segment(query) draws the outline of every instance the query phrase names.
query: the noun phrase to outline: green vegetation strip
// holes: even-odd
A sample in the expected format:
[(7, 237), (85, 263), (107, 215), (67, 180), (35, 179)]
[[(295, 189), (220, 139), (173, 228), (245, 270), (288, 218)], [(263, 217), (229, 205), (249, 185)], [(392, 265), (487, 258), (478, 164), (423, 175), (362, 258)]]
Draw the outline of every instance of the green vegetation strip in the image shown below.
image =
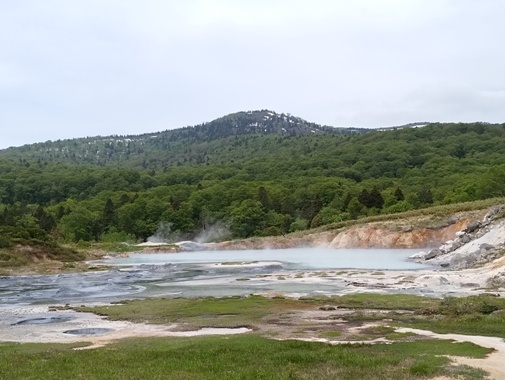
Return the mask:
[(416, 310), (436, 307), (441, 301), (431, 298), (407, 295), (382, 295), (357, 294), (344, 296), (326, 297), (303, 297), (299, 299), (290, 299), (281, 297), (269, 298), (259, 296), (212, 298), (188, 298), (154, 299), (127, 301), (116, 305), (93, 307), (81, 307), (76, 310), (83, 311), (89, 311), (116, 320), (129, 320), (135, 322), (147, 322), (156, 324), (191, 322), (203, 326), (209, 324), (229, 327), (252, 324), (259, 322), (261, 318), (269, 314), (312, 308), (327, 304), (349, 308), (364, 308), (393, 310), (397, 309), (408, 310)]
[[(216, 336), (185, 338), (142, 338), (126, 339), (101, 348), (86, 350), (72, 350), (86, 344), (0, 344), (0, 378), (11, 379), (163, 379), (312, 379), (316, 378), (355, 379), (423, 379), (440, 376), (462, 379), (484, 379), (484, 372), (469, 367), (452, 365), (446, 356), (485, 357), (491, 350), (468, 343), (455, 343), (449, 340), (433, 340), (395, 332), (393, 325), (409, 326), (443, 332), (503, 336), (505, 300), (489, 295), (461, 298), (434, 299), (420, 296), (358, 294), (342, 296), (287, 299), (282, 297), (268, 298), (258, 296), (217, 298), (135, 300), (119, 304), (91, 308), (81, 307), (79, 311), (90, 311), (115, 319), (164, 324), (177, 323), (189, 328), (208, 326), (259, 326), (258, 332), (235, 336)], [(351, 314), (336, 314), (349, 322), (349, 326), (360, 326), (363, 322), (380, 320), (378, 325), (366, 326), (351, 336), (347, 335), (345, 324), (326, 322), (325, 328), (318, 324), (306, 325), (302, 318), (297, 326), (282, 318), (295, 315), (297, 311), (318, 310), (321, 305), (350, 309)], [(264, 333), (275, 337), (268, 328), (275, 325), (283, 331), (292, 330), (287, 336), (300, 336), (308, 331), (315, 337), (324, 337), (333, 340), (363, 340), (384, 337), (396, 343), (371, 345), (357, 344), (338, 345), (292, 340), (276, 340), (259, 335)], [(329, 318), (333, 311), (320, 311)]]
[(104, 315), (113, 320), (127, 320), (135, 322), (144, 322), (160, 324), (179, 323), (187, 323), (197, 327), (211, 326), (228, 327), (233, 327), (249, 325), (260, 322), (261, 318), (269, 314), (312, 307), (316, 302), (312, 300), (302, 301), (280, 298), (271, 299), (258, 296), (251, 297), (201, 298), (195, 298), (155, 299), (128, 301), (123, 304), (90, 308), (86, 307), (78, 308), (79, 311), (90, 311), (100, 315)]
[[(265, 114), (261, 111), (253, 114), (240, 113), (193, 128), (160, 132), (150, 138), (130, 136), (127, 142), (117, 137), (81, 139), (34, 144), (0, 151), (0, 249), (20, 252), (19, 239), (31, 246), (37, 241), (53, 244), (73, 244), (86, 248), (90, 243), (99, 242), (121, 252), (130, 250), (123, 242), (133, 244), (155, 235), (172, 242), (193, 239), (203, 231), (214, 231), (208, 237), (211, 241), (285, 235), (298, 232), (303, 237), (311, 227), (331, 231), (364, 222), (398, 222), (397, 228), (438, 227), (447, 223), (453, 213), (486, 208), (503, 202), (505, 195), (505, 124), (433, 124), (420, 128), (408, 128), (382, 132), (372, 131), (363, 134), (306, 124), (296, 126), (280, 117), (259, 133), (250, 130), (251, 123), (266, 123)], [(0, 266), (16, 268), (24, 263), (1, 254)], [(68, 261), (68, 252), (56, 252), (56, 247), (46, 247), (46, 253)], [(404, 226), (400, 218), (410, 218)], [(33, 262), (40, 258), (28, 256)], [(221, 228), (207, 228), (214, 224)]]
[[(344, 304), (348, 307), (359, 309), (365, 307), (372, 310), (365, 312), (359, 310), (352, 315), (346, 316), (346, 320), (359, 321), (372, 321), (387, 318), (396, 326), (409, 327), (428, 330), (439, 333), (454, 333), (468, 335), (479, 335), (505, 338), (505, 299), (491, 295), (486, 295), (463, 297), (448, 297), (444, 299), (425, 298), (420, 296), (388, 295), (381, 296), (366, 294), (361, 294), (340, 297), (347, 300)], [(378, 313), (373, 309), (391, 310), (388, 314)], [(413, 311), (411, 313), (396, 312), (401, 309)]]
[(356, 309), (355, 313), (342, 317), (347, 320), (361, 322), (381, 320), (387, 318), (394, 324), (401, 326), (425, 329), (440, 333), (453, 333), (501, 337), (505, 338), (505, 299), (488, 295), (440, 299), (410, 295), (388, 295), (355, 294), (330, 297), (305, 297), (297, 300), (279, 297), (267, 298), (259, 296), (216, 298), (194, 298), (156, 299), (128, 301), (122, 304), (96, 307), (80, 307), (78, 311), (87, 311), (106, 316), (110, 319), (161, 324), (179, 323), (192, 327), (224, 327), (253, 326), (261, 322), (266, 316), (286, 314), (298, 310), (313, 310), (324, 305), (331, 305), (338, 308)]
[(421, 310), (416, 314), (409, 316), (403, 316), (397, 319), (413, 328), (427, 329), (439, 333), (453, 333), (477, 335), (492, 336), (505, 338), (505, 331), (503, 327), (505, 324), (505, 299), (485, 295), (462, 298), (449, 297), (440, 301), (438, 307), (434, 308)]
[(442, 375), (460, 376), (465, 379), (483, 379), (482, 371), (461, 367), (450, 366), (448, 359), (439, 355), (467, 356), (482, 358), (490, 351), (466, 342), (455, 344), (450, 341), (429, 340), (389, 345), (355, 345), (333, 346), (327, 344), (295, 341), (275, 341), (251, 334), (241, 336), (219, 337), (206, 337), (182, 339), (148, 338), (125, 340), (103, 348), (78, 351), (70, 350), (68, 345), (26, 345), (6, 344), (0, 345), (0, 378), (11, 379), (146, 379), (265, 379), (306, 379), (323, 378), (354, 379), (373, 378), (378, 380), (403, 379), (416, 379)]

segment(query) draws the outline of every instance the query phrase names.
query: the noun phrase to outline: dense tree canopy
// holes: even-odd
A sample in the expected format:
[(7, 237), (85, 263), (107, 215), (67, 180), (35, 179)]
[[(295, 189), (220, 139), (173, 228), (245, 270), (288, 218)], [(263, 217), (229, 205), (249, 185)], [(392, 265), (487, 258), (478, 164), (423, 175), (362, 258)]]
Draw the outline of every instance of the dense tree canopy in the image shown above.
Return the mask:
[(281, 124), (271, 123), (272, 133), (260, 133), (256, 127), (243, 133), (220, 133), (219, 126), (235, 121), (226, 120), (206, 129), (204, 125), (181, 131), (181, 137), (175, 133), (164, 134), (162, 142), (148, 144), (143, 140), (131, 140), (129, 154), (110, 139), (103, 156), (93, 160), (77, 159), (86, 148), (86, 139), (52, 143), (59, 146), (51, 155), (34, 153), (36, 147), (30, 146), (0, 151), (0, 226), (3, 237), (0, 244), (7, 244), (6, 236), (69, 241), (111, 239), (113, 235), (141, 241), (163, 230), (163, 236), (172, 240), (193, 238), (216, 223), (229, 229), (228, 237), (247, 237), (255, 235), (277, 235), (366, 215), (397, 212), (432, 205), (475, 200), (505, 195), (505, 125), (469, 124), (431, 124), (424, 127), (362, 133), (326, 133), (323, 127), (316, 133), (303, 133), (300, 125), (297, 133), (283, 133)]

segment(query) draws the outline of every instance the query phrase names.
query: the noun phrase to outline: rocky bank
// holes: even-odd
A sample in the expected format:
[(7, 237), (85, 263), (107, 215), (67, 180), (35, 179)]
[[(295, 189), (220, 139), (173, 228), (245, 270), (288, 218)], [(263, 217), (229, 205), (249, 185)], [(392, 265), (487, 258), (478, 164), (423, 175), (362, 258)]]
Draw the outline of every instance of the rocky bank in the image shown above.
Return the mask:
[(460, 230), (455, 232), (452, 238), (444, 242), (442, 245), (427, 252), (421, 252), (411, 258), (420, 261), (425, 261), (445, 268), (462, 269), (481, 266), (487, 263), (502, 257), (505, 251), (505, 205), (500, 205), (491, 208), (487, 214), (480, 220), (472, 221)]
[(445, 242), (455, 238), (457, 234), (478, 223), (486, 214), (486, 210), (459, 213), (446, 218), (435, 218), (431, 216), (408, 218), (397, 220), (368, 223), (339, 229), (313, 233), (301, 236), (294, 234), (283, 236), (257, 238), (202, 244), (203, 249), (215, 250), (268, 249), (322, 246), (337, 248), (407, 248), (432, 249), (437, 248)]

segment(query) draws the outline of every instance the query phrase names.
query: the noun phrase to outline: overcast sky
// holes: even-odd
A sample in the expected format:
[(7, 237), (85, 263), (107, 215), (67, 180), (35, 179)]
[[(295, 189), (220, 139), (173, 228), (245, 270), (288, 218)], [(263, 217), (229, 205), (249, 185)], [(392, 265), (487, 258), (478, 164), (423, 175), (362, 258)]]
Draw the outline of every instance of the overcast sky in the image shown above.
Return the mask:
[(418, 121), (505, 122), (505, 0), (184, 0), (17, 0), (0, 2), (0, 148), (50, 140), (100, 135), (146, 133), (198, 124), (233, 112), (266, 109), (292, 114), (314, 122), (336, 126), (392, 126)]

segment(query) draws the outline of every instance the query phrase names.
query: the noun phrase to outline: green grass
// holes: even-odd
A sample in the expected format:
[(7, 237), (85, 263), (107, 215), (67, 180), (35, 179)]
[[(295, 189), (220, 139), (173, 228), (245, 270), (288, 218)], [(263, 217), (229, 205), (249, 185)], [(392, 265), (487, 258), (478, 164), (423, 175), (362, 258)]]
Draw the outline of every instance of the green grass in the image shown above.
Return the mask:
[(405, 326), (414, 328), (430, 330), (439, 333), (451, 333), (469, 335), (479, 335), (505, 338), (505, 316), (487, 316), (476, 314), (468, 314), (470, 315), (455, 317), (449, 317), (415, 318), (411, 317), (401, 318), (402, 322), (401, 326)]
[[(169, 299), (155, 299), (128, 301), (123, 304), (105, 306), (76, 308), (81, 311), (89, 311), (106, 316), (113, 320), (126, 320), (159, 324), (180, 323), (190, 327), (224, 327), (253, 326), (262, 322), (265, 317), (279, 315), (296, 310), (315, 309), (322, 305), (331, 305), (355, 309), (355, 313), (342, 317), (346, 320), (356, 322), (379, 321), (387, 318), (397, 325), (430, 330), (440, 333), (451, 333), (505, 337), (505, 314), (499, 311), (505, 310), (505, 299), (489, 296), (438, 299), (411, 295), (388, 295), (355, 294), (329, 297), (306, 297), (300, 300), (279, 297), (267, 298), (261, 296), (187, 299), (183, 298)], [(399, 309), (412, 311), (406, 314), (394, 312)], [(387, 310), (391, 311), (386, 313), (374, 310)]]
[(479, 370), (450, 366), (449, 360), (441, 355), (484, 357), (490, 350), (470, 344), (436, 340), (428, 340), (390, 345), (353, 345), (333, 346), (321, 343), (271, 340), (252, 334), (239, 336), (187, 338), (182, 339), (164, 338), (142, 338), (125, 340), (105, 347), (91, 350), (72, 351), (69, 345), (28, 345), (0, 344), (0, 379), (105, 379), (193, 379), (197, 380), (248, 379), (269, 379), (276, 380), (324, 378), (349, 380), (371, 378), (378, 380), (403, 379), (424, 379), (428, 376), (463, 374), (463, 379), (481, 379), (483, 374)]
[[(88, 255), (98, 252), (109, 253), (121, 253), (138, 252), (144, 249), (131, 242), (130, 243), (122, 242), (103, 242), (81, 241), (77, 243), (71, 243), (67, 244), (68, 246), (78, 250)], [(174, 245), (165, 245), (167, 249), (175, 247)]]
[(386, 274), (382, 271), (375, 271), (377, 272), (372, 272), (371, 275), (375, 275), (377, 276), (384, 275)]
[(457, 298), (458, 297), (448, 297), (442, 300), (437, 311), (441, 314), (452, 316), (458, 316), (472, 314), (476, 313), (486, 315), (490, 314), (496, 311), (505, 309), (505, 299), (488, 295), (481, 295), (477, 296), (473, 296)]
[[(426, 298), (418, 296), (392, 295), (379, 296), (367, 294), (358, 294), (332, 298), (341, 306), (357, 309), (353, 314), (344, 316), (347, 321), (361, 322), (382, 320), (386, 318), (391, 319), (393, 323), (399, 326), (430, 330), (439, 333), (454, 333), (458, 334), (492, 336), (505, 338), (505, 299), (488, 295), (473, 296), (460, 298), (450, 297), (443, 299)], [(375, 309), (392, 310), (388, 314), (376, 312)], [(396, 313), (397, 309), (411, 310), (411, 313)], [(361, 309), (371, 309), (366, 311)]]
[(11, 268), (15, 269), (24, 267), (31, 265), (40, 261), (49, 259), (59, 261), (66, 263), (70, 262), (81, 261), (85, 259), (85, 255), (71, 248), (60, 245), (52, 241), (45, 241), (34, 239), (29, 239), (11, 238), (9, 247), (0, 248), (0, 268)]
[(432, 223), (425, 224), (428, 222), (424, 220), (421, 225), (415, 227), (428, 227), (438, 225), (449, 216), (461, 212), (477, 211), (484, 210), (496, 205), (505, 203), (505, 198), (500, 197), (482, 200), (443, 205), (438, 205), (399, 213), (389, 214), (383, 214), (365, 217), (359, 219), (340, 222), (321, 226), (314, 229), (293, 233), (292, 236), (297, 236), (312, 233), (336, 230), (343, 228), (369, 223), (373, 223), (391, 221), (414, 218), (428, 217), (432, 218)]
[(276, 298), (271, 299), (259, 296), (249, 296), (251, 297), (197, 298), (154, 299), (128, 301), (122, 304), (89, 308), (83, 307), (75, 309), (81, 311), (89, 311), (97, 314), (104, 315), (113, 320), (129, 320), (135, 322), (146, 322), (159, 324), (180, 323), (188, 323), (197, 327), (212, 326), (232, 327), (239, 326), (247, 326), (258, 322), (267, 315), (295, 309), (304, 309), (318, 303), (311, 301), (300, 301), (292, 299)]
[(418, 310), (435, 307), (440, 303), (440, 299), (412, 295), (400, 294), (387, 294), (383, 295), (369, 294), (351, 294), (347, 295), (330, 297), (331, 303), (343, 307), (364, 309), (363, 308), (375, 309), (394, 310), (400, 309), (403, 310)]
[(430, 330), (439, 333), (455, 333), (462, 334), (492, 336), (505, 338), (505, 299), (486, 295), (485, 295), (458, 298), (450, 297), (440, 300), (438, 306), (422, 310), (414, 315), (406, 316), (400, 316), (396, 318), (410, 327)]
[(392, 327), (386, 326), (372, 326), (364, 329), (361, 331), (365, 334), (382, 336), (396, 332), (394, 331), (396, 330)]
[(342, 334), (342, 332), (338, 330), (334, 330), (332, 331), (327, 331), (320, 334), (319, 335), (320, 337), (325, 338), (333, 338), (340, 337)]
[(286, 298), (269, 298), (258, 296), (241, 297), (205, 298), (189, 298), (155, 299), (126, 301), (119, 304), (107, 306), (76, 308), (81, 311), (90, 311), (115, 320), (121, 319), (135, 322), (164, 323), (198, 322), (199, 325), (231, 326), (252, 324), (260, 321), (261, 318), (269, 314), (292, 310), (300, 310), (329, 304), (342, 307), (362, 309), (378, 309), (393, 310), (397, 309), (416, 310), (423, 310), (427, 308), (435, 308), (440, 304), (440, 300), (434, 298), (406, 295), (387, 295), (355, 294), (342, 296), (326, 297), (306, 297), (298, 300)]
[[(389, 324), (415, 327), (440, 332), (504, 336), (505, 317), (494, 312), (505, 309), (505, 300), (490, 296), (438, 299), (417, 296), (356, 294), (337, 297), (318, 297), (299, 300), (285, 298), (243, 297), (179, 299), (153, 299), (129, 301), (123, 304), (77, 309), (84, 311), (92, 311), (110, 318), (153, 323), (180, 323), (187, 327), (218, 326), (232, 327), (277, 324), (277, 330), (256, 330), (276, 337), (290, 328), (295, 328), (292, 336), (313, 332), (316, 337), (364, 340), (385, 337), (396, 342), (392, 344), (364, 345), (336, 345), (292, 340), (282, 341), (272, 340), (255, 333), (233, 336), (182, 338), (144, 338), (126, 339), (99, 349), (76, 351), (71, 349), (83, 344), (64, 345), (0, 343), (0, 379), (210, 379), (313, 379), (317, 378), (340, 379), (425, 379), (437, 376), (444, 376), (472, 380), (483, 379), (483, 372), (469, 367), (451, 365), (446, 356), (461, 356), (482, 358), (492, 350), (469, 343), (457, 343), (447, 340), (432, 340), (395, 332), (393, 327), (384, 325), (366, 327), (355, 336), (346, 335), (346, 326), (327, 325), (325, 330), (318, 325), (297, 326), (283, 325), (296, 310), (317, 310), (319, 306), (328, 304), (356, 308), (359, 321), (390, 318)], [(395, 313), (394, 309), (409, 309), (410, 313)], [(373, 309), (390, 310), (387, 314)]]
[(18, 252), (12, 248), (6, 249), (8, 248), (0, 249), (0, 267), (14, 268), (28, 265), (30, 262), (28, 255)]

